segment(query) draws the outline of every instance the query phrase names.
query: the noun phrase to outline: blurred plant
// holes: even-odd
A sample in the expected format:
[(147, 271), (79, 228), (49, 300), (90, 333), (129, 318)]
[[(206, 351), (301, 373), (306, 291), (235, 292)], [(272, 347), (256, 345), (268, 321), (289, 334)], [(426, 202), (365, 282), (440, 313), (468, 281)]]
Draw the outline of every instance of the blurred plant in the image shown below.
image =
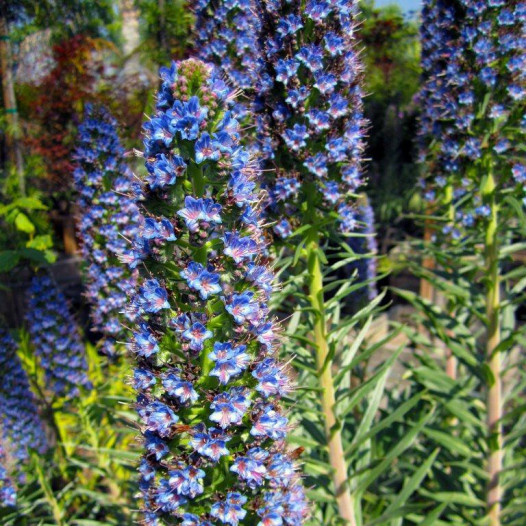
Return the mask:
[(108, 49), (108, 42), (99, 39), (95, 39), (81, 35), (76, 36), (53, 47), (54, 67), (42, 81), (35, 96), (27, 102), (26, 114), (32, 130), (27, 140), (33, 151), (42, 156), (46, 167), (48, 181), (46, 185), (63, 193), (72, 188), (73, 181), (72, 176), (74, 168), (73, 160), (75, 128), (80, 119), (84, 104), (97, 98), (96, 85), (101, 82), (101, 77), (105, 79), (104, 51)]
[(362, 228), (363, 235), (355, 235), (349, 238), (349, 246), (354, 253), (361, 256), (347, 266), (343, 268), (345, 275), (340, 277), (351, 276), (356, 273), (356, 281), (366, 284), (364, 288), (356, 291), (351, 297), (353, 301), (355, 310), (359, 310), (359, 308), (374, 300), (378, 294), (376, 282), (377, 270), (377, 260), (376, 262), (377, 248), (374, 212), (366, 195), (363, 195), (357, 213), (357, 222)]
[(135, 0), (140, 12), (140, 26), (142, 37), (142, 47), (145, 53), (156, 66), (169, 62), (173, 59), (182, 59), (187, 52), (191, 25), (193, 21), (193, 17), (186, 0), (175, 0), (171, 1), (159, 0)]
[(86, 296), (92, 306), (91, 315), (93, 329), (104, 336), (101, 345), (102, 352), (111, 356), (116, 355), (118, 343), (125, 341), (123, 323), (132, 320), (124, 314), (126, 303), (135, 286), (136, 271), (131, 271), (119, 261), (118, 256), (127, 248), (126, 239), (135, 238), (139, 214), (136, 204), (124, 195), (131, 190), (133, 175), (123, 159), (124, 151), (120, 144), (116, 129), (116, 122), (106, 109), (89, 105), (86, 109), (84, 121), (80, 124), (76, 152), (77, 167), (74, 172), (76, 188), (79, 195), (78, 206), (78, 229), (83, 257), (86, 265), (85, 278), (87, 285)]
[(6, 330), (2, 329), (0, 336), (1, 340), (0, 353), (0, 372), (1, 376), (0, 387), (1, 405), (2, 410), (1, 417), (3, 440), (9, 441), (12, 454), (19, 460), (26, 460), (29, 456), (29, 447), (42, 453), (46, 451), (48, 446), (43, 427), (37, 411), (36, 401), (29, 388), (29, 383), (25, 372), (16, 353), (17, 345), (13, 338)]
[[(419, 261), (413, 263), (413, 272), (431, 283), (445, 298), (444, 305), (434, 305), (408, 292), (400, 293), (420, 309), (434, 342), (412, 334), (428, 353), (439, 342), (459, 361), (459, 370), (446, 379), (441, 379), (444, 408), (443, 419), (447, 432), (471, 444), (469, 451), (453, 446), (439, 460), (457, 471), (442, 487), (454, 493), (468, 494), (471, 498), (452, 500), (447, 518), (454, 523), (520, 524), (525, 519), (519, 510), (524, 498), (523, 477), (517, 463), (518, 446), (526, 435), (526, 420), (514, 396), (524, 390), (524, 379), (518, 369), (521, 360), (514, 355), (524, 342), (525, 330), (516, 321), (516, 309), (525, 299), (525, 269), (513, 261), (524, 246), (526, 219), (524, 212), (525, 182), (522, 146), (525, 140), (525, 85), (523, 39), (526, 21), (524, 2), (493, 0), (484, 4), (467, 0), (453, 4), (439, 0), (430, 0), (424, 5), (422, 30), (424, 82), (419, 98), (423, 108), (420, 133), (421, 158), (426, 176), (422, 183), (435, 231), (429, 243), (418, 243), (419, 255), (432, 258), (437, 264), (434, 270), (422, 268)], [(456, 413), (449, 401), (454, 392), (465, 395), (473, 406), (468, 415)]]
[[(10, 339), (11, 345), (5, 345), (3, 340), (0, 350), (9, 353), (7, 366), (2, 360), (0, 373), (2, 402), (0, 406), (1, 428), (15, 430), (17, 434), (8, 435), (7, 446), (3, 435), (1, 442), (9, 456), (8, 467), (13, 466), (18, 483), (16, 505), (5, 508), (0, 505), (0, 522), (6, 526), (53, 524), (64, 526), (71, 524), (109, 525), (131, 524), (131, 511), (127, 506), (136, 487), (130, 483), (130, 474), (138, 456), (135, 451), (133, 426), (135, 418), (122, 404), (131, 402), (129, 389), (124, 380), (131, 372), (127, 363), (123, 360), (116, 364), (109, 363), (105, 357), (101, 357), (91, 345), (86, 346), (89, 368), (89, 378), (95, 388), (90, 392), (69, 400), (56, 396), (51, 401), (46, 394), (46, 380), (27, 333), (19, 330), (19, 344)], [(30, 403), (40, 407), (41, 422), (35, 415), (38, 433), (44, 423), (47, 437), (33, 439), (33, 423), (25, 416)], [(39, 440), (46, 440), (48, 452), (37, 451)], [(26, 460), (15, 465), (13, 456), (19, 451)], [(47, 333), (44, 327), (40, 334)], [(18, 355), (14, 354), (18, 345)]]
[[(0, 507), (12, 507), (16, 505), (16, 490), (9, 472), (9, 466), (5, 448), (0, 441)], [(2, 435), (4, 434), (0, 431)]]
[(145, 453), (140, 468), (145, 524), (160, 524), (159, 518), (179, 517), (186, 524), (270, 524), (277, 521), (292, 525), (301, 525), (308, 509), (293, 458), (287, 451), (284, 440), (290, 426), (278, 400), (292, 388), (286, 365), (276, 360), (279, 327), (269, 318), (266, 303), (272, 290), (272, 273), (267, 264), (265, 236), (260, 224), (261, 195), (256, 184), (260, 171), (240, 143), (240, 127), (228, 109), (233, 96), (231, 89), (203, 62), (191, 59), (161, 70), (162, 86), (157, 98), (157, 114), (145, 124), (145, 156), (148, 173), (144, 180), (144, 224), (128, 259), (134, 267), (140, 260), (147, 270), (133, 304), (139, 317), (132, 346), (138, 361), (133, 383), (138, 392), (137, 406), (145, 442)]
[(14, 473), (8, 473), (7, 452), (17, 463), (10, 468), (15, 471), (14, 476), (22, 477), (21, 463), (28, 460), (31, 449), (43, 454), (48, 449), (48, 445), (43, 426), (38, 412), (35, 398), (29, 387), (28, 379), (16, 353), (17, 345), (11, 335), (4, 329), (0, 329), (0, 447), (2, 455), (0, 468), (1, 480), (0, 492), (2, 496), (0, 503), (10, 506), (14, 506), (16, 502), (16, 490), (10, 477)]
[(33, 345), (41, 367), (45, 374), (45, 381), (46, 391), (51, 391), (54, 395), (69, 399), (78, 397), (81, 393), (81, 389), (90, 390), (92, 386), (87, 376), (87, 366), (84, 347), (79, 330), (63, 294), (49, 276), (43, 275), (33, 277), (29, 291), (28, 309), (26, 318)]
[(36, 266), (55, 262), (55, 255), (52, 251), (53, 242), (46, 213), (47, 208), (36, 195), (29, 197), (11, 197), (10, 192), (4, 192), (5, 204), (0, 205), (0, 266), (0, 273), (6, 273), (12, 271), (21, 261)]
[(400, 7), (395, 5), (375, 7), (373, 1), (365, 1), (360, 3), (362, 10), (359, 38), (363, 45), (361, 52), (365, 70), (364, 81), (367, 95), (364, 99), (364, 113), (370, 124), (366, 149), (368, 183), (367, 192), (373, 204), (378, 224), (381, 253), (385, 253), (397, 239), (414, 232), (415, 224), (402, 216), (409, 211), (418, 176), (416, 162), (417, 152), (414, 145), (419, 107), (412, 101), (420, 86), (420, 50), (418, 20), (405, 17)]
[(80, 34), (96, 38), (100, 37), (117, 41), (119, 32), (118, 22), (113, 2), (109, 0), (64, 0), (57, 2), (50, 0), (44, 0), (37, 2), (30, 0), (17, 0), (17, 3), (7, 2), (2, 2), (2, 9), (9, 22), (16, 22), (13, 27), (13, 36), (16, 41), (29, 34), (42, 29), (52, 28), (54, 43), (69, 39)]

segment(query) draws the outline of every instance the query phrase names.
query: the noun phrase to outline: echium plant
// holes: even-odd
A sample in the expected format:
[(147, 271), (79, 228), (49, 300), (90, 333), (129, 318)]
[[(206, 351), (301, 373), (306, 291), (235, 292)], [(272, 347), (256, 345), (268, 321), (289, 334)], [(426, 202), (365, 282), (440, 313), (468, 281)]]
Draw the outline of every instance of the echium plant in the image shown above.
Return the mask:
[[(8, 470), (8, 465), (6, 449), (0, 440), (0, 507), (12, 507), (16, 505), (16, 499), (17, 495), (15, 486)], [(1, 430), (0, 434), (3, 434)]]
[(196, 39), (196, 51), (199, 58), (209, 63), (217, 65), (226, 76), (227, 80), (232, 86), (245, 91), (253, 90), (257, 76), (257, 36), (258, 18), (254, 15), (254, 0), (197, 0), (194, 4), (196, 19), (195, 27)]
[(360, 257), (344, 268), (346, 275), (352, 275), (356, 272), (356, 278), (358, 282), (366, 283), (366, 287), (361, 288), (354, 292), (351, 298), (355, 307), (358, 307), (366, 302), (372, 301), (376, 297), (378, 293), (376, 282), (377, 270), (377, 265), (376, 256), (378, 248), (376, 238), (374, 211), (366, 195), (360, 197), (361, 202), (358, 207), (356, 215), (357, 221), (357, 231), (361, 234), (352, 236), (348, 240), (349, 245), (353, 252)]
[(1, 440), (4, 449), (9, 451), (9, 455), (21, 461), (28, 459), (30, 449), (43, 454), (48, 448), (45, 432), (39, 415), (35, 397), (31, 391), (27, 375), (23, 368), (17, 353), (17, 344), (10, 334), (4, 329), (0, 329), (0, 429), (2, 433)]
[(260, 225), (261, 192), (256, 183), (260, 171), (240, 143), (240, 127), (230, 111), (232, 89), (214, 75), (213, 67), (197, 60), (187, 60), (161, 70), (162, 86), (157, 98), (157, 113), (145, 124), (144, 155), (147, 170), (142, 199), (144, 220), (134, 246), (125, 256), (132, 266), (140, 264), (146, 270), (132, 305), (138, 316), (131, 347), (139, 363), (133, 374), (145, 450), (140, 469), (145, 524), (213, 525), (302, 524), (308, 510), (296, 464), (284, 443), (290, 425), (279, 399), (293, 388), (285, 365), (275, 357), (279, 328), (269, 317), (267, 303), (273, 287), (273, 276), (266, 259), (265, 234)]
[(26, 319), (31, 340), (45, 375), (46, 389), (50, 391), (57, 396), (70, 399), (78, 396), (81, 388), (91, 389), (84, 345), (76, 322), (70, 311), (65, 297), (50, 277), (46, 275), (38, 275), (33, 278), (29, 292), (28, 310), (26, 315)]
[(356, 229), (356, 215), (354, 195), (364, 181), (361, 166), (365, 120), (363, 116), (362, 93), (362, 66), (359, 59), (355, 34), (357, 3), (352, 1), (308, 2), (304, 4), (298, 1), (262, 1), (256, 2), (261, 21), (260, 44), (262, 54), (255, 109), (264, 121), (260, 129), (261, 140), (270, 139), (273, 151), (266, 167), (276, 170), (270, 176), (270, 216), (277, 221), (275, 231), (285, 239), (297, 226), (314, 221), (330, 230), (336, 223), (344, 234)]
[(88, 105), (84, 120), (79, 127), (76, 154), (77, 167), (74, 172), (75, 185), (79, 195), (78, 204), (79, 212), (78, 229), (82, 253), (85, 264), (86, 297), (92, 306), (91, 315), (93, 330), (104, 336), (100, 346), (103, 353), (112, 356), (117, 353), (118, 341), (124, 341), (123, 325), (126, 321), (125, 305), (135, 286), (135, 273), (119, 261), (118, 256), (127, 248), (126, 240), (135, 237), (139, 215), (136, 203), (126, 195), (130, 192), (133, 175), (123, 159), (124, 152), (116, 130), (116, 122), (105, 108)]
[(351, 524), (355, 523), (355, 507), (349, 486), (349, 476), (345, 458), (341, 421), (336, 411), (336, 385), (333, 377), (332, 362), (334, 351), (329, 343), (329, 320), (323, 280), (329, 269), (323, 250), (328, 243), (334, 248), (343, 243), (344, 237), (358, 229), (356, 193), (364, 182), (361, 163), (365, 122), (362, 103), (362, 67), (359, 57), (355, 32), (358, 11), (357, 2), (344, 0), (321, 2), (310, 0), (306, 2), (293, 1), (256, 0), (261, 27), (259, 42), (261, 55), (255, 109), (258, 113), (258, 132), (266, 158), (264, 165), (269, 196), (266, 213), (278, 237), (285, 239), (297, 231), (301, 238), (296, 247), (296, 254), (302, 255), (307, 268), (309, 324), (312, 328), (311, 340), (316, 360), (317, 389), (321, 389), (321, 402), (330, 467), (334, 484), (333, 491), (341, 518)]
[[(439, 260), (442, 274), (434, 281), (447, 292), (449, 313), (457, 322), (475, 317), (485, 328), (484, 340), (475, 343), (471, 363), (465, 352), (458, 354), (464, 365), (474, 367), (475, 375), (484, 380), (480, 388), (486, 390), (486, 440), (481, 442), (486, 461), (488, 487), (486, 493), (487, 512), (491, 526), (499, 525), (506, 514), (500, 510), (509, 500), (503, 492), (505, 477), (513, 476), (513, 469), (503, 470), (503, 462), (514, 463), (504, 458), (514, 448), (503, 440), (504, 408), (514, 403), (502, 389), (502, 361), (509, 361), (510, 351), (520, 339), (520, 330), (507, 323), (517, 304), (524, 299), (523, 273), (519, 268), (510, 273), (511, 257), (521, 246), (512, 242), (525, 236), (524, 206), (526, 174), (524, 159), (524, 145), (526, 138), (526, 57), (525, 52), (526, 4), (520, 0), (457, 1), (427, 0), (424, 7), (422, 28), (424, 84), (420, 95), (423, 111), (420, 134), (423, 163), (428, 175), (423, 184), (430, 209), (437, 221), (442, 221), (430, 248)], [(445, 278), (455, 282), (456, 289), (442, 284)], [(515, 429), (510, 435), (517, 436), (526, 430)], [(465, 334), (473, 334), (465, 321)], [(447, 250), (441, 249), (445, 240), (449, 245)]]

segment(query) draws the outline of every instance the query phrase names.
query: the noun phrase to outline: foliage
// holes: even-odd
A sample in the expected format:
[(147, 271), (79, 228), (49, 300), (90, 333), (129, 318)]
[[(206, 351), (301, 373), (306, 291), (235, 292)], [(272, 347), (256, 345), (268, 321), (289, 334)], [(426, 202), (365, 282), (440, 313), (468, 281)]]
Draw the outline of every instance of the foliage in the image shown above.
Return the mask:
[[(524, 246), (525, 228), (524, 213), (520, 203), (524, 198), (524, 166), (520, 160), (524, 134), (525, 89), (520, 44), (525, 22), (524, 8), (520, 3), (495, 1), (482, 6), (468, 1), (450, 5), (438, 0), (426, 2), (422, 27), (424, 76), (420, 99), (423, 108), (420, 130), (421, 159), (425, 176), (422, 182), (427, 209), (427, 226), (434, 234), (428, 242), (416, 241), (409, 263), (413, 272), (434, 287), (442, 299), (433, 303), (408, 291), (398, 293), (417, 308), (419, 325), (426, 328), (427, 335), (412, 332), (410, 336), (420, 347), (417, 355), (421, 365), (410, 372), (419, 388), (428, 389), (436, 399), (440, 408), (422, 446), (428, 451), (435, 441), (445, 444), (436, 460), (436, 468), (443, 467), (451, 476), (446, 479), (436, 476), (433, 485), (425, 489), (439, 502), (451, 497), (441, 517), (449, 524), (520, 524), (525, 519), (518, 511), (525, 495), (518, 460), (526, 432), (524, 415), (515, 397), (524, 390), (520, 351), (524, 344), (525, 329), (518, 323), (516, 310), (525, 298), (525, 270), (515, 259)], [(441, 350), (447, 354), (444, 373), (430, 357)], [(432, 261), (433, 265), (421, 265), (422, 259)]]
[(155, 65), (160, 65), (168, 63), (174, 59), (181, 59), (186, 55), (189, 47), (189, 41), (191, 26), (193, 22), (193, 15), (186, 0), (165, 1), (161, 0), (136, 0), (136, 4), (140, 11), (140, 24), (142, 40), (141, 46), (144, 55)]
[(12, 35), (15, 41), (23, 39), (27, 35), (39, 30), (51, 28), (55, 44), (81, 34), (95, 38), (118, 40), (119, 25), (116, 21), (114, 3), (110, 0), (63, 0), (59, 2), (52, 0), (43, 0), (36, 2), (32, 0), (20, 0), (15, 3), (7, 3), (7, 17), (9, 21), (13, 22)]
[[(520, 0), (426, 0), (421, 30), (396, 7), (375, 8), (374, 3), (336, 0), (176, 1), (138, 0), (142, 44), (127, 60), (139, 69), (123, 67), (116, 47), (119, 9), (110, 1), (79, 0), (31, 2), (9, 3), (10, 36), (16, 40), (48, 26), (53, 36), (55, 65), (41, 86), (22, 82), (16, 86), (26, 151), (27, 197), (19, 195), (14, 174), (6, 173), (0, 208), (0, 267), (2, 287), (21, 281), (56, 258), (50, 215), (72, 211), (72, 183), (80, 194), (82, 255), (90, 269), (83, 277), (96, 327), (127, 344), (132, 364), (122, 355), (112, 361), (96, 352), (105, 345), (96, 332), (85, 347), (88, 379), (78, 391), (54, 389), (85, 349), (72, 318), (36, 286), (29, 326), (0, 341), (0, 503), (0, 523), (10, 526), (72, 526), (196, 524), (403, 526), (452, 525), (523, 526), (526, 510), (524, 329), (526, 224), (524, 201), (524, 8)], [(392, 309), (377, 286), (386, 265), (377, 262), (370, 210), (364, 210), (365, 190), (375, 208), (381, 253), (394, 246), (392, 267), (409, 271), (435, 291), (430, 299), (410, 290), (391, 289), (401, 306)], [(116, 141), (117, 126), (126, 146), (138, 146), (141, 115), (155, 112), (145, 125), (143, 161), (136, 177), (123, 167), (129, 160)], [(156, 98), (140, 61), (160, 64), (189, 55), (212, 61), (216, 70), (193, 60), (163, 71)], [(104, 102), (116, 119), (100, 114), (77, 126), (90, 102)], [(125, 263), (140, 275), (140, 289), (119, 280)], [(400, 309), (411, 314), (394, 323)], [(143, 217), (129, 201), (138, 199)], [(304, 490), (311, 504), (306, 518)], [(420, 171), (414, 164), (420, 149)]]
[(55, 255), (52, 250), (53, 242), (49, 227), (48, 218), (46, 214), (47, 208), (39, 198), (37, 193), (29, 197), (16, 197), (5, 204), (0, 205), (0, 273), (6, 273), (12, 270), (21, 262), (36, 267), (50, 263), (55, 260)]
[(19, 354), (30, 381), (50, 443), (49, 453), (39, 454), (33, 449), (29, 449), (30, 458), (26, 466), (19, 465), (22, 477), (15, 480), (17, 487), (17, 508), (0, 508), (0, 520), (4, 526), (35, 526), (43, 524), (54, 524), (60, 526), (75, 524), (87, 526), (132, 524), (132, 510), (127, 506), (135, 489), (132, 477), (137, 455), (134, 444), (134, 414), (128, 411), (125, 404), (131, 404), (129, 387), (124, 383), (130, 372), (127, 362), (109, 364), (106, 358), (101, 358), (91, 345), (87, 344), (89, 371), (88, 375), (94, 390), (83, 392), (81, 396), (69, 400), (51, 395), (47, 389), (43, 374), (30, 343), (27, 333), (19, 331)]
[(27, 141), (32, 150), (41, 156), (45, 164), (47, 184), (56, 191), (64, 192), (72, 186), (73, 159), (75, 132), (75, 128), (79, 121), (85, 103), (96, 99), (96, 87), (104, 73), (103, 53), (107, 46), (106, 42), (81, 35), (78, 35), (53, 47), (54, 67), (43, 80), (34, 96), (23, 104), (21, 111), (27, 112), (26, 116), (31, 132)]

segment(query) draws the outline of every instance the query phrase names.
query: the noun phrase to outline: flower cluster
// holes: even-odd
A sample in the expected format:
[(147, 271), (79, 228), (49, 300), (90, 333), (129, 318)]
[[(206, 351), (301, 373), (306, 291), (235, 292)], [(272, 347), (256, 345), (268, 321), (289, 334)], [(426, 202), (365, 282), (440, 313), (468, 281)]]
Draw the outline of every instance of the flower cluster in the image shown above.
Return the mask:
[(324, 2), (315, 0), (301, 1), (258, 0), (257, 5), (261, 23), (259, 42), (262, 55), (259, 71), (255, 109), (258, 115), (258, 126), (261, 149), (267, 158), (266, 168), (272, 169), (272, 178), (268, 182), (270, 197), (268, 213), (277, 222), (274, 229), (280, 237), (286, 238), (302, 220), (300, 209), (303, 202), (310, 201), (323, 217), (332, 212), (338, 213), (340, 230), (345, 233), (353, 231), (356, 226), (356, 211), (354, 207), (354, 195), (364, 181), (361, 166), (365, 120), (363, 115), (361, 82), (362, 68), (356, 47), (355, 28), (357, 13), (357, 1), (331, 0)]
[(31, 339), (42, 368), (45, 373), (46, 387), (56, 395), (67, 398), (72, 398), (78, 396), (81, 388), (92, 389), (87, 373), (87, 365), (84, 346), (76, 323), (70, 311), (65, 297), (48, 275), (41, 275), (33, 278), (29, 292), (29, 303), (26, 318)]
[(140, 466), (145, 525), (158, 525), (178, 519), (183, 525), (244, 524), (301, 525), (308, 509), (298, 473), (284, 443), (289, 425), (279, 399), (292, 388), (286, 368), (274, 355), (278, 340), (276, 324), (270, 319), (267, 304), (272, 287), (272, 275), (266, 262), (265, 234), (258, 219), (261, 195), (256, 183), (259, 172), (245, 149), (240, 144), (240, 126), (229, 109), (232, 90), (214, 74), (212, 67), (198, 60), (187, 60), (161, 70), (162, 85), (157, 98), (157, 113), (145, 124), (144, 155), (147, 171), (142, 198), (144, 219), (138, 236), (126, 256), (127, 262), (147, 269), (131, 307), (138, 317), (131, 347), (138, 361), (133, 380), (144, 439), (145, 453)]
[(102, 352), (111, 356), (117, 354), (116, 341), (123, 341), (122, 318), (126, 303), (135, 286), (134, 272), (120, 263), (117, 257), (127, 248), (125, 238), (133, 238), (136, 232), (139, 215), (135, 202), (126, 196), (132, 186), (132, 174), (123, 160), (123, 151), (116, 130), (116, 122), (104, 108), (88, 105), (84, 120), (79, 127), (76, 154), (77, 166), (74, 172), (75, 185), (79, 196), (78, 203), (79, 212), (78, 229), (83, 258), (87, 265), (85, 270), (86, 296), (92, 306), (91, 315), (93, 329), (104, 336), (101, 346)]
[(367, 197), (363, 195), (363, 202), (358, 206), (357, 215), (358, 227), (360, 235), (351, 236), (348, 240), (348, 243), (353, 252), (362, 257), (351, 263), (345, 270), (345, 276), (356, 274), (356, 281), (359, 283), (367, 283), (366, 287), (360, 289), (353, 293), (352, 297), (353, 301), (356, 305), (360, 305), (364, 301), (372, 301), (378, 294), (375, 280), (376, 276), (376, 262), (377, 244), (375, 234), (374, 212)]
[(491, 211), (481, 195), (481, 180), (491, 169), (496, 175), (499, 188), (517, 188), (524, 198), (526, 182), (526, 166), (520, 149), (525, 140), (526, 130), (526, 61), (524, 36), (526, 28), (526, 8), (524, 2), (517, 0), (491, 0), (484, 2), (465, 0), (455, 3), (439, 0), (427, 0), (424, 4), (421, 32), (422, 46), (423, 86), (419, 95), (423, 111), (420, 126), (421, 161), (433, 178), (422, 182), (425, 199), (433, 206), (445, 203), (453, 205), (453, 215), (443, 229), (443, 233), (455, 239), (463, 236), (462, 232), (490, 215)]
[(29, 447), (43, 454), (47, 449), (47, 442), (42, 424), (38, 412), (35, 399), (30, 389), (27, 376), (16, 353), (17, 349), (16, 341), (3, 328), (0, 332), (0, 429), (2, 433), (1, 442), (9, 446), (9, 450), (13, 457), (20, 460), (28, 459), (28, 453)]
[(205, 61), (218, 66), (226, 75), (229, 82), (237, 88), (244, 90), (252, 90), (257, 76), (257, 29), (258, 19), (254, 15), (254, 6), (252, 0), (197, 0), (194, 5), (196, 17), (196, 47), (199, 58)]
[(16, 504), (16, 497), (17, 499), (16, 489), (8, 472), (7, 465), (7, 455), (1, 440), (0, 443), (0, 507), (14, 507)]

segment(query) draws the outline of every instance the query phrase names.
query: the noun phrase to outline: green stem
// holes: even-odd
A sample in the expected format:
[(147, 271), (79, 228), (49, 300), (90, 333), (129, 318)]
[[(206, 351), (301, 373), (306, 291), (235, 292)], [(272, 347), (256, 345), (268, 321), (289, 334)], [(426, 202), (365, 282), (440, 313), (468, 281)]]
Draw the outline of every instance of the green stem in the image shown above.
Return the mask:
[(487, 398), (487, 418), (489, 453), (487, 468), (489, 481), (487, 495), (487, 510), (491, 526), (500, 526), (501, 496), (500, 474), (502, 469), (502, 425), (501, 360), (500, 353), (495, 351), (500, 342), (500, 289), (498, 231), (498, 208), (496, 203), (493, 176), (489, 175), (492, 189), (489, 199), (489, 204), (491, 208), (491, 215), (487, 226), (485, 244), (485, 262), (487, 282), (486, 297), (487, 332), (486, 351), (487, 364), (492, 374), (492, 379), (488, 387)]
[(319, 237), (316, 228), (311, 228), (307, 240), (307, 255), (309, 287), (309, 299), (315, 316), (314, 333), (317, 372), (322, 393), (322, 409), (325, 420), (325, 432), (328, 448), (334, 486), (340, 516), (351, 526), (356, 526), (353, 498), (349, 488), (341, 431), (341, 424), (337, 418), (335, 410), (335, 390), (332, 372), (332, 361), (329, 357), (329, 348), (326, 330), (325, 305), (323, 287), (322, 263), (320, 255)]
[(33, 461), (39, 482), (44, 492), (47, 501), (52, 511), (53, 517), (57, 525), (58, 526), (66, 526), (65, 522), (63, 522), (63, 513), (59, 504), (54, 495), (53, 490), (49, 482), (48, 477), (44, 473), (42, 467), (40, 463), (40, 458), (36, 453), (33, 457)]

